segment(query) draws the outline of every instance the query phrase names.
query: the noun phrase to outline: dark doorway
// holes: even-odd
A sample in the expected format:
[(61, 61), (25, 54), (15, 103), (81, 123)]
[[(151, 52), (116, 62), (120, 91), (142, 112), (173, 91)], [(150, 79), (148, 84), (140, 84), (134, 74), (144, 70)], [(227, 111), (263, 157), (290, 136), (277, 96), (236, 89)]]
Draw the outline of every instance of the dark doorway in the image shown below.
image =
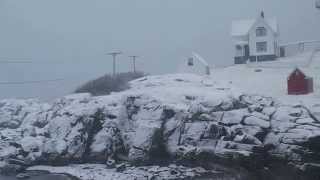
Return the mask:
[(250, 55), (249, 45), (245, 45), (244, 48), (244, 52), (245, 50), (244, 54), (245, 52), (244, 56), (247, 60), (248, 59)]

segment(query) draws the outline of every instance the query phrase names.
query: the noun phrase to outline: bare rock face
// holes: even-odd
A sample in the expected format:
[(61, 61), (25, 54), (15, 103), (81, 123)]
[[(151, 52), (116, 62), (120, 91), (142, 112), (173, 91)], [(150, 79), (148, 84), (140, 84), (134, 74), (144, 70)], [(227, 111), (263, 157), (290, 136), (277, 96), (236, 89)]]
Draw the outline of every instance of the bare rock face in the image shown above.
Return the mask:
[(221, 88), (217, 83), (203, 83), (203, 77), (188, 75), (169, 75), (142, 78), (131, 83), (132, 88), (126, 91), (105, 96), (97, 97), (92, 97), (88, 94), (80, 94), (63, 97), (50, 104), (43, 103), (33, 100), (0, 100), (0, 162), (7, 164), (0, 167), (3, 170), (15, 165), (17, 161), (23, 161), (22, 167), (37, 164), (49, 164), (54, 165), (87, 162), (96, 162), (100, 163), (126, 161), (139, 164), (154, 163), (156, 159), (182, 162), (211, 163), (234, 164), (249, 169), (271, 169), (273, 164), (278, 161), (282, 163), (293, 165), (299, 171), (311, 171), (316, 168), (320, 160), (319, 152), (320, 128), (320, 122), (318, 117), (320, 113), (319, 104), (307, 107), (301, 105), (289, 106), (274, 103), (273, 99), (260, 96), (253, 96), (235, 92), (230, 88)]

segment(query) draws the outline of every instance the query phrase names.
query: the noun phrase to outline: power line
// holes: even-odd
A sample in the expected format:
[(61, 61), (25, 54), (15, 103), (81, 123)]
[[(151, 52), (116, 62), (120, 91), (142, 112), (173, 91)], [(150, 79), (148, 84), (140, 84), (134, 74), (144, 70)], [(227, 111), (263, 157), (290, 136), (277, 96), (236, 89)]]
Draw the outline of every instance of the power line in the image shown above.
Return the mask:
[(21, 57), (10, 57), (0, 56), (0, 59), (15, 60), (31, 60), (31, 58)]
[[(43, 60), (43, 58), (40, 62), (40, 60), (36, 60), (29, 58), (18, 58), (4, 57), (0, 57), (0, 64), (55, 64), (72, 63), (92, 63), (92, 61), (90, 59), (92, 59), (92, 57), (88, 57), (88, 59), (88, 60), (82, 59), (64, 60)], [(110, 55), (114, 54), (114, 52), (113, 53), (109, 53), (106, 55)], [(121, 54), (121, 52), (116, 52), (119, 54)], [(97, 63), (101, 61), (96, 61)], [(98, 59), (97, 57), (96, 59)]]
[(29, 84), (33, 84), (48, 83), (60, 81), (64, 81), (66, 79), (62, 79), (62, 78), (60, 79), (56, 79), (44, 80), (40, 80), (24, 81), (15, 81), (9, 82), (11, 81), (4, 82), (0, 82), (0, 85), (14, 85)]
[(0, 61), (1, 64), (24, 64), (29, 63), (27, 64), (32, 63), (34, 62), (30, 61)]
[(33, 59), (27, 58), (22, 58), (6, 57), (0, 57), (0, 63), (3, 64), (13, 64), (28, 63), (32, 63), (31, 59), (32, 60)]

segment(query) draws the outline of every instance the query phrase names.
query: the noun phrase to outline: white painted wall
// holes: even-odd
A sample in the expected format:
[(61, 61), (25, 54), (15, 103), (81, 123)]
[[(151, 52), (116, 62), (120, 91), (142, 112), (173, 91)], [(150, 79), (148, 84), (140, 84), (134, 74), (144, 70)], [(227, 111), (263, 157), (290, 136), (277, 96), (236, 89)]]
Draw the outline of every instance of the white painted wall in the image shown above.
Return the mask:
[(206, 65), (202, 63), (194, 58), (193, 61), (194, 65), (193, 66), (189, 66), (188, 63), (188, 59), (183, 60), (181, 61), (179, 66), (178, 69), (178, 73), (190, 73), (200, 75), (206, 75)]
[[(250, 55), (253, 56), (266, 55), (270, 55), (277, 54), (277, 52), (275, 50), (275, 42), (277, 42), (278, 41), (276, 36), (273, 31), (266, 23), (263, 18), (259, 18), (257, 21), (250, 30), (249, 33), (249, 39)], [(267, 51), (265, 52), (257, 52), (256, 45), (257, 42), (262, 42), (265, 41), (267, 42)], [(257, 37), (256, 34), (256, 29), (259, 27), (265, 27), (267, 30), (267, 35), (262, 37)]]

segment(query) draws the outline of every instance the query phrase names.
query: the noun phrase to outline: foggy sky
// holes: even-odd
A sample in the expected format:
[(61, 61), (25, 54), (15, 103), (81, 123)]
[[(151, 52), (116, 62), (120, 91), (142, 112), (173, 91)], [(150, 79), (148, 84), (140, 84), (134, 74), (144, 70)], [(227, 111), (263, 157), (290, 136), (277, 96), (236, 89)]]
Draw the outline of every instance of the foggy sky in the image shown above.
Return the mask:
[(320, 11), (315, 9), (313, 0), (181, 0), (0, 0), (0, 61), (7, 60), (32, 61), (31, 63), (21, 64), (6, 64), (0, 63), (0, 82), (7, 82), (54, 79), (62, 78), (66, 80), (53, 83), (14, 85), (0, 85), (0, 98), (27, 97), (39, 97), (47, 99), (69, 93), (79, 85), (88, 80), (112, 71), (111, 57), (104, 55), (111, 51), (120, 50), (126, 53), (118, 58), (118, 71), (129, 71), (131, 66), (128, 55), (141, 55), (138, 64), (139, 69), (152, 74), (174, 73), (179, 62), (191, 55), (192, 50), (198, 53), (212, 65), (220, 66), (232, 64), (233, 46), (230, 35), (231, 20), (238, 19), (256, 18), (263, 9), (267, 17), (277, 17), (280, 29), (280, 38), (282, 43), (303, 40), (320, 40)]

